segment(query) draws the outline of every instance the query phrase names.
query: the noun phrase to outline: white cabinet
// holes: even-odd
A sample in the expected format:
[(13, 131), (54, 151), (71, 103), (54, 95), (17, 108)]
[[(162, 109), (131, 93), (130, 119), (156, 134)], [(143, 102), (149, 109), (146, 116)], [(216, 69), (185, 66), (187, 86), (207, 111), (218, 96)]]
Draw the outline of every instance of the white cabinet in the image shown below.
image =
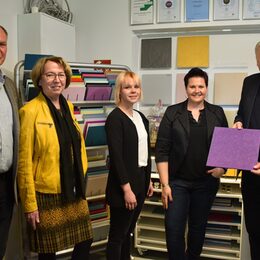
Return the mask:
[(68, 61), (75, 61), (75, 25), (61, 20), (48, 15), (44, 13), (32, 13), (26, 14), (18, 15), (18, 59), (23, 61), (25, 53), (36, 54), (48, 54), (57, 56), (61, 56)]
[[(250, 253), (247, 233), (245, 229), (242, 197), (240, 189), (240, 179), (226, 178), (221, 178), (221, 184), (209, 217), (203, 249), (201, 256), (208, 258), (206, 259), (245, 260), (250, 259)], [(164, 215), (164, 211), (161, 200), (161, 187), (159, 181), (159, 177), (157, 173), (152, 173), (152, 180), (155, 188), (154, 195), (146, 200), (136, 225), (135, 232), (135, 246), (141, 255), (145, 250), (152, 250), (165, 252), (167, 251), (165, 238)]]

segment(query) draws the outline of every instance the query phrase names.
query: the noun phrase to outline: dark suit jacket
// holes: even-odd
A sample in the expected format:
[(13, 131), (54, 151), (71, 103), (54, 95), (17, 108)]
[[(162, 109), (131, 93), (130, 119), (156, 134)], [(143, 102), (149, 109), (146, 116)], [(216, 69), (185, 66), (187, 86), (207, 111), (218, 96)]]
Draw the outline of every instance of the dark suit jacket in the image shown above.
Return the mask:
[(260, 73), (259, 73), (248, 76), (244, 80), (242, 90), (241, 98), (237, 115), (235, 119), (235, 122), (239, 121), (243, 123), (243, 128), (247, 128), (249, 127), (249, 123), (254, 104), (254, 101), (256, 97), (258, 89), (260, 86)]
[(13, 117), (13, 140), (14, 144), (13, 151), (13, 161), (12, 170), (13, 184), (15, 200), (17, 203), (17, 189), (16, 178), (18, 163), (19, 142), (19, 133), (20, 127), (19, 120), (18, 107), (20, 103), (19, 102), (18, 98), (17, 91), (12, 80), (11, 80), (7, 77), (5, 77), (5, 81), (4, 86), (5, 90), (10, 101), (12, 107)]
[[(148, 161), (145, 170), (146, 174), (145, 179), (145, 187), (141, 184), (142, 180), (138, 166), (138, 136), (136, 128), (134, 124), (129, 117), (118, 108), (115, 108), (109, 115), (106, 121), (106, 130), (108, 146), (109, 148), (110, 166), (106, 191), (106, 198), (109, 205), (116, 207), (120, 207), (125, 205), (124, 198), (124, 194), (121, 185), (129, 182), (132, 189), (136, 196), (137, 194), (143, 191), (147, 191), (149, 186), (151, 169), (150, 148), (148, 151)], [(149, 125), (148, 121), (143, 114), (138, 111), (142, 118), (146, 130), (148, 134), (148, 148), (150, 147), (149, 136)]]
[[(168, 107), (164, 115), (160, 125), (156, 145), (156, 162), (169, 162), (169, 180), (171, 180), (179, 169), (185, 157), (187, 150), (189, 142), (190, 127), (188, 114), (187, 107), (187, 101), (174, 105)], [(208, 145), (210, 146), (211, 141), (213, 132), (215, 126), (222, 127), (227, 127), (228, 125), (223, 109), (219, 106), (214, 105), (209, 103), (205, 101), (205, 112), (207, 124), (207, 129)]]

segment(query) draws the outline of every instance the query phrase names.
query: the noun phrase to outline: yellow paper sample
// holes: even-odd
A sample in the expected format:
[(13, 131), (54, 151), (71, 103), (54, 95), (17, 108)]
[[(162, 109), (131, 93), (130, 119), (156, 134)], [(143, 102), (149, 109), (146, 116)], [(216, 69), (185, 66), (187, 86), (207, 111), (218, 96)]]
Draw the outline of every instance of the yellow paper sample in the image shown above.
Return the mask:
[(178, 37), (177, 42), (177, 67), (180, 68), (202, 67), (209, 67), (209, 36), (191, 36), (187, 37)]

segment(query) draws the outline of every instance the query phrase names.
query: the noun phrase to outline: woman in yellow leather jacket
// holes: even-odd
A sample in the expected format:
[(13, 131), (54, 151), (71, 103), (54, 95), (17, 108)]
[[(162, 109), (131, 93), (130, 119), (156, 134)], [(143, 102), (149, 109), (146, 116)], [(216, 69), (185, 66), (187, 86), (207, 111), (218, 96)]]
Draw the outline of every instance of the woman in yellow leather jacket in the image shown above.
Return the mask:
[(60, 57), (50, 56), (39, 60), (32, 70), (32, 78), (34, 85), (41, 90), (39, 95), (19, 110), (21, 125), (18, 176), (18, 185), (22, 204), (29, 227), (30, 247), (31, 251), (38, 252), (40, 260), (47, 259), (56, 259), (55, 252), (71, 247), (75, 245), (72, 255), (72, 259), (88, 259), (93, 236), (90, 221), (88, 205), (85, 196), (85, 185), (84, 178), (87, 168), (87, 160), (84, 140), (80, 129), (73, 114), (73, 105), (63, 97), (62, 92), (70, 84), (71, 70), (68, 64)]

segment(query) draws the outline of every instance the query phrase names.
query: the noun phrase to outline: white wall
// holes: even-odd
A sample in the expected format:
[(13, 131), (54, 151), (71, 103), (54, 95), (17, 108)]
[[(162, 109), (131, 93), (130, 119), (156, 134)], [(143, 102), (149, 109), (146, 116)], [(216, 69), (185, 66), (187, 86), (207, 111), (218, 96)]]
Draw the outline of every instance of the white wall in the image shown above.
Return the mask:
[(9, 35), (8, 40), (8, 51), (6, 60), (3, 66), (3, 68), (8, 76), (13, 77), (13, 73), (14, 67), (18, 60), (17, 39), (17, 14), (19, 14), (23, 13), (23, 1), (19, 0), (0, 0), (0, 24), (4, 26), (7, 30)]
[[(132, 49), (133, 35), (130, 27), (129, 8), (129, 1), (125, 0), (114, 0), (110, 1), (100, 0), (68, 0), (72, 12), (74, 16), (73, 21), (76, 27), (76, 61), (81, 62), (88, 62), (92, 63), (94, 59), (111, 59), (113, 64), (123, 64), (132, 68), (134, 64), (134, 57)], [(0, 0), (0, 23), (7, 28), (9, 34), (8, 45), (8, 53), (6, 61), (3, 67), (9, 76), (12, 76), (14, 65), (18, 62), (17, 29), (17, 15), (23, 13), (23, 6), (26, 0), (20, 1), (22, 0)], [(64, 39), (66, 42), (66, 35), (61, 35)]]
[(129, 8), (129, 1), (125, 0), (69, 0), (70, 8), (74, 15), (73, 22), (76, 27), (76, 55), (77, 61), (84, 62), (88, 62), (92, 63), (94, 59), (111, 59), (113, 64), (123, 64), (132, 67), (133, 63), (132, 46), (132, 32), (130, 27)]

